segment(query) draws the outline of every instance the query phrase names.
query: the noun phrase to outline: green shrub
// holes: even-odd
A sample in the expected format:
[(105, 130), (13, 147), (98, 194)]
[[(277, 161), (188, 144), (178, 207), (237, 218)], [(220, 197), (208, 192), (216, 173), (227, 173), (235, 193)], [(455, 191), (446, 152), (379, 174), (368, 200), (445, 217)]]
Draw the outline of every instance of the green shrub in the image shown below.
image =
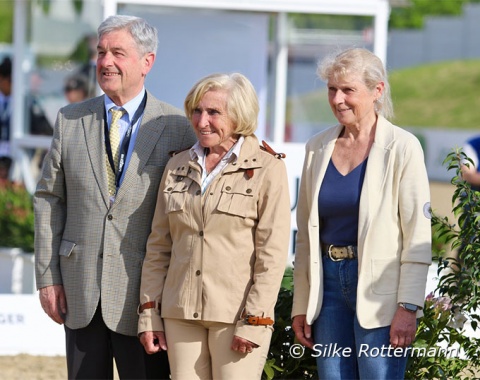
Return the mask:
[(311, 356), (312, 351), (306, 347), (304, 355), (300, 358), (295, 358), (290, 354), (290, 350), (295, 341), (295, 335), (291, 326), (291, 317), (293, 294), (293, 273), (292, 268), (287, 268), (285, 272), (275, 309), (275, 329), (272, 337), (269, 354), (264, 369), (262, 380), (281, 379), (317, 379), (317, 375), (315, 358)]
[[(451, 182), (456, 188), (452, 200), (453, 212), (461, 228), (449, 222), (447, 217), (440, 218), (432, 212), (432, 255), (435, 263), (438, 263), (438, 284), (435, 290), (425, 298), (424, 315), (419, 321), (416, 337), (407, 364), (406, 379), (442, 379), (479, 378), (480, 370), (480, 339), (473, 335), (478, 335), (480, 302), (480, 201), (480, 192), (473, 191), (468, 183), (462, 180), (460, 170), (462, 162), (468, 159), (460, 149), (456, 149), (448, 155), (444, 162), (448, 169), (457, 171)], [(306, 348), (304, 356), (298, 359), (290, 356), (290, 349), (295, 342), (290, 315), (292, 307), (293, 292), (292, 269), (288, 268), (285, 273), (275, 310), (276, 321), (269, 354), (264, 369), (262, 380), (281, 379), (317, 379), (316, 364), (310, 350)], [(458, 257), (446, 256), (447, 248), (451, 248), (452, 253), (458, 251)]]
[(7, 183), (0, 185), (0, 247), (14, 247), (21, 248), (27, 252), (33, 252), (34, 248), (34, 220), (32, 196), (23, 185)]
[[(473, 164), (460, 149), (455, 149), (446, 157), (444, 164), (450, 170), (456, 170), (451, 182), (456, 187), (452, 199), (452, 211), (458, 222), (458, 226), (450, 223), (447, 217), (437, 217), (434, 212), (432, 216), (433, 246), (433, 258), (438, 264), (438, 285), (434, 292), (426, 297), (424, 308), (424, 316), (420, 319), (416, 339), (412, 347), (425, 350), (426, 355), (412, 355), (409, 359), (406, 376), (407, 379), (433, 379), (477, 378), (480, 365), (480, 355), (478, 351), (480, 339), (470, 336), (472, 332), (476, 332), (480, 318), (478, 312), (480, 305), (480, 242), (478, 233), (480, 217), (480, 192), (472, 190), (470, 185), (461, 178), (461, 162), (470, 161), (469, 165)], [(453, 255), (446, 256), (447, 247), (451, 248)], [(470, 335), (466, 329), (470, 327)]]

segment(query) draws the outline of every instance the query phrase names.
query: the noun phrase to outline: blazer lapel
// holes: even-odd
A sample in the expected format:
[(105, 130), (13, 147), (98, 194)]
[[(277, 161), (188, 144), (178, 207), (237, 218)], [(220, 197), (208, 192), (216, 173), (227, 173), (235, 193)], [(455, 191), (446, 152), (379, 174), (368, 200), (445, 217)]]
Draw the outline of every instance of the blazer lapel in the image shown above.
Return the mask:
[(165, 125), (161, 117), (163, 116), (161, 104), (147, 91), (147, 103), (145, 109), (137, 135), (133, 151), (123, 180), (115, 200), (114, 205), (129, 191), (138, 179), (138, 173), (142, 171), (157, 143), (165, 127)]
[(335, 145), (335, 143), (343, 127), (339, 125), (328, 132), (320, 142), (320, 146), (316, 149), (313, 150), (313, 155), (311, 165), (312, 180), (311, 184), (307, 184), (307, 189), (313, 189), (311, 196), (311, 204), (310, 217), (312, 226), (318, 226), (319, 221), (318, 208), (318, 196), (322, 182), (329, 164)]
[(378, 117), (375, 139), (370, 151), (361, 195), (359, 213), (359, 238), (364, 240), (371, 224), (371, 215), (376, 215), (375, 211), (379, 206), (379, 201), (383, 198), (382, 195), (384, 191), (385, 183), (388, 172), (389, 163), (391, 156), (391, 144), (394, 139), (392, 125), (382, 117)]
[(106, 152), (104, 141), (104, 124), (105, 122), (104, 99), (102, 95), (91, 109), (91, 115), (85, 116), (82, 121), (83, 125), (86, 142), (87, 152), (89, 156), (95, 179), (102, 195), (107, 209), (109, 206), (109, 200), (107, 174), (105, 158)]

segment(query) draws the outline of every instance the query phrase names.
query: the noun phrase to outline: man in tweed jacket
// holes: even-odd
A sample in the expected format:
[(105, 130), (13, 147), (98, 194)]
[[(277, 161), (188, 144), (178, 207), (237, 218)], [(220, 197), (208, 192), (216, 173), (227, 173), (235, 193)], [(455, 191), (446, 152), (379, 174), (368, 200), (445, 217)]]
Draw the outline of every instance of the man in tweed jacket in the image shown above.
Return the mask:
[[(164, 378), (168, 376), (168, 364), (161, 365), (158, 360), (146, 355), (136, 335), (137, 331), (140, 277), (146, 246), (156, 202), (159, 183), (171, 151), (184, 149), (192, 145), (196, 140), (187, 120), (181, 111), (153, 97), (144, 87), (144, 81), (154, 62), (158, 43), (156, 30), (140, 18), (128, 16), (111, 16), (98, 27), (98, 40), (97, 80), (105, 95), (64, 107), (58, 113), (51, 147), (45, 159), (42, 175), (35, 193), (35, 241), (36, 279), (42, 307), (56, 323), (65, 324), (68, 378), (113, 378), (113, 357), (115, 361), (120, 378)], [(109, 194), (107, 175), (107, 164), (112, 161), (109, 133), (111, 118), (109, 109), (121, 107), (125, 112), (120, 120), (120, 158), (116, 174), (116, 190)]]

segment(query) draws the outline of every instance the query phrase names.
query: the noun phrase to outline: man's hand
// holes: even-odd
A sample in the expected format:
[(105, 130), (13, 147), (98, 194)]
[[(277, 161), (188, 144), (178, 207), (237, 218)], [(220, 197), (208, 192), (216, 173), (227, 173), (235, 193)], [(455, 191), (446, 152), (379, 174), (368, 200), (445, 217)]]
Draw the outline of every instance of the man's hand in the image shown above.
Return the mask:
[(311, 325), (306, 324), (306, 315), (298, 315), (293, 318), (292, 327), (295, 333), (297, 340), (303, 345), (311, 349), (313, 349), (314, 344), (312, 335), (311, 330)]
[(403, 308), (399, 306), (395, 314), (391, 325), (390, 332), (390, 344), (395, 347), (405, 348), (412, 344), (415, 338), (416, 332), (416, 313), (408, 311)]
[(147, 354), (153, 354), (163, 350), (167, 352), (167, 345), (164, 331), (147, 331), (140, 334), (140, 341), (143, 346)]
[(52, 285), (40, 289), (39, 294), (41, 305), (46, 314), (54, 321), (59, 324), (63, 324), (65, 320), (65, 316), (67, 312), (67, 306), (65, 294), (64, 290), (63, 285)]
[(463, 180), (474, 186), (480, 186), (480, 174), (475, 167), (470, 162), (468, 167), (467, 165), (461, 165), (461, 175)]

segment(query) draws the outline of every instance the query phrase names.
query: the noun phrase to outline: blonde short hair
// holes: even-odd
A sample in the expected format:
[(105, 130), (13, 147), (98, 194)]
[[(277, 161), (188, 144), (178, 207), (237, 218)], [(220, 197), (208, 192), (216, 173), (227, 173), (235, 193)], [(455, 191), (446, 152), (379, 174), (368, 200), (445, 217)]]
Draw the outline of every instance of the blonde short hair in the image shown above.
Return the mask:
[(331, 78), (342, 78), (350, 74), (358, 74), (367, 88), (373, 91), (379, 82), (384, 82), (384, 89), (382, 95), (377, 101), (375, 107), (375, 112), (387, 118), (392, 118), (394, 113), (389, 84), (386, 71), (382, 62), (375, 54), (368, 50), (363, 48), (351, 48), (338, 53), (331, 54), (318, 63), (317, 74), (322, 80), (327, 81)]
[(258, 100), (255, 89), (249, 80), (243, 75), (239, 73), (223, 74), (225, 73), (214, 73), (199, 80), (191, 89), (187, 95), (184, 102), (184, 108), (187, 118), (191, 121), (194, 110), (198, 105), (205, 93), (209, 91), (224, 91), (228, 94), (227, 101), (227, 113), (229, 117), (235, 125), (235, 134), (244, 136), (253, 135), (257, 127), (258, 121), (259, 107)]

